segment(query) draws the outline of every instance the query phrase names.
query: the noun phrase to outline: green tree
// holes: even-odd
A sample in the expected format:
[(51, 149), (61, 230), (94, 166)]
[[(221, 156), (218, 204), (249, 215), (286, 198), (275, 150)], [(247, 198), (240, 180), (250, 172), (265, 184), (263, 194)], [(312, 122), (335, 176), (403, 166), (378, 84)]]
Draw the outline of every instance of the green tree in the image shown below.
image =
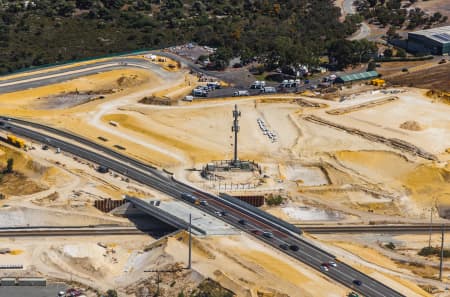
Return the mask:
[(110, 289), (106, 292), (107, 297), (118, 297), (118, 292), (117, 294), (116, 290)]
[(384, 57), (389, 58), (391, 58), (393, 56), (393, 52), (392, 49), (388, 48), (386, 48), (383, 53), (384, 55)]

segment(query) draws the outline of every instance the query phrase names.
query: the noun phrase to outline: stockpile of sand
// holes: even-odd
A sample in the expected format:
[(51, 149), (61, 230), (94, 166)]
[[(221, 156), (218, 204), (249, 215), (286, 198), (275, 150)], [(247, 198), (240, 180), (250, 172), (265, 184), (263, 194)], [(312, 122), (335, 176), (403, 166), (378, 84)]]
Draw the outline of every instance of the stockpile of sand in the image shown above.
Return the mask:
[(420, 131), (424, 129), (424, 127), (419, 123), (415, 121), (406, 121), (400, 125), (400, 128), (407, 130), (414, 131)]

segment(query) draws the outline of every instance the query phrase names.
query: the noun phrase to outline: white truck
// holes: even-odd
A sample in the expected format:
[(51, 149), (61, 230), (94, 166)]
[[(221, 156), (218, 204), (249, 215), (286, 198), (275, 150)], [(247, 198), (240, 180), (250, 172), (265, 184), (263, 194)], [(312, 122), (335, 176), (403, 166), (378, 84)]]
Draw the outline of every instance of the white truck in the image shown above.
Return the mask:
[(234, 97), (243, 96), (249, 96), (249, 92), (246, 90), (237, 90), (239, 91), (235, 91), (233, 94)]

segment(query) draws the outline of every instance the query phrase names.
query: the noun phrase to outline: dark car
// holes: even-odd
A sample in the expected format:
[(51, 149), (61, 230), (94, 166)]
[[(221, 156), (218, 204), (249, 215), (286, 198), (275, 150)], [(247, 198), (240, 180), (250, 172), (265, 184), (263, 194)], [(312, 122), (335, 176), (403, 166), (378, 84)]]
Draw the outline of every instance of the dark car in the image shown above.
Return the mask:
[(47, 150), (50, 148), (46, 145), (43, 145), (42, 148), (42, 150)]
[(280, 244), (279, 247), (284, 250), (288, 250), (289, 246), (286, 244)]
[(239, 224), (244, 225), (246, 224), (246, 221), (243, 219), (242, 219), (238, 221)]
[(359, 280), (353, 280), (353, 284), (358, 285), (356, 286), (361, 286), (362, 284), (363, 283)]
[(267, 231), (265, 232), (263, 232), (262, 235), (267, 238), (273, 238), (274, 237), (272, 233)]
[(296, 245), (290, 245), (289, 248), (293, 251), (298, 251), (299, 249), (300, 248)]
[(227, 216), (228, 213), (225, 211), (220, 211), (221, 216)]

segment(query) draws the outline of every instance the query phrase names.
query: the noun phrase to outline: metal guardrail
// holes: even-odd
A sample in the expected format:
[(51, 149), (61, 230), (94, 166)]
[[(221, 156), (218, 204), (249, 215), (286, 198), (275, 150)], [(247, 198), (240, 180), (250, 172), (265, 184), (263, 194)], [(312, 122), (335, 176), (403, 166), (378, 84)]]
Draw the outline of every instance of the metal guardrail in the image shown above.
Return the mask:
[(139, 49), (141, 50), (127, 51), (119, 53), (108, 54), (99, 56), (89, 57), (72, 60), (47, 64), (38, 66), (33, 66), (21, 69), (4, 74), (0, 75), (0, 77), (21, 73), (31, 71), (40, 70), (53, 67), (60, 66), (68, 65), (78, 63), (91, 61), (101, 59), (119, 57), (129, 55), (135, 55), (144, 53), (148, 52), (159, 49)]

